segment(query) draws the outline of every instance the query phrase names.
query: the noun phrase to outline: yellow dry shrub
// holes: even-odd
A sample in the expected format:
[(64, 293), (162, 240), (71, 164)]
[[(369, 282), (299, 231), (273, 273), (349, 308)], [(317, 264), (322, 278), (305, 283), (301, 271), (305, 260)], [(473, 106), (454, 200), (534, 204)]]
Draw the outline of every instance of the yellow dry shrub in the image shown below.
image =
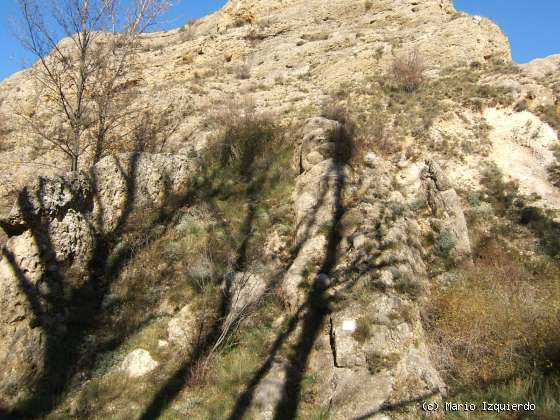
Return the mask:
[(451, 385), (464, 386), (474, 386), (507, 379), (534, 369), (545, 370), (558, 368), (560, 343), (559, 320), (560, 300), (559, 271), (550, 263), (532, 267), (525, 266), (520, 259), (505, 252), (493, 241), (489, 241), (480, 250), (473, 267), (462, 269), (458, 274), (458, 279), (446, 287), (440, 286), (433, 291), (425, 316), (427, 331), (437, 365)]

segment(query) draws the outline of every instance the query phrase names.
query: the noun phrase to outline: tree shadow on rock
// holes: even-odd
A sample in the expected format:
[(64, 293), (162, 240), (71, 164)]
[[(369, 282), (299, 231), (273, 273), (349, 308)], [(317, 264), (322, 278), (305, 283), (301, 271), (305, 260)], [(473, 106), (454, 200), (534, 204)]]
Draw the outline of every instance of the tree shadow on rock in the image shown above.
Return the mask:
[[(41, 417), (55, 409), (61, 397), (71, 384), (73, 377), (79, 372), (87, 377), (93, 365), (98, 347), (88, 342), (88, 336), (97, 328), (103, 299), (111, 283), (125, 264), (116, 264), (108, 271), (108, 260), (116, 232), (124, 228), (133, 208), (139, 154), (131, 154), (126, 170), (121, 170), (119, 175), (125, 179), (125, 203), (123, 211), (117, 222), (115, 231), (108, 234), (97, 233), (94, 238), (93, 249), (87, 269), (87, 280), (75, 287), (71, 287), (75, 281), (72, 273), (67, 270), (70, 262), (60, 262), (56, 257), (56, 250), (49, 232), (47, 215), (41, 214), (40, 221), (32, 214), (33, 206), (26, 188), (18, 196), (18, 206), (26, 227), (39, 247), (39, 259), (44, 272), (36, 285), (32, 284), (15, 260), (15, 256), (4, 248), (3, 253), (17, 277), (20, 289), (29, 302), (36, 325), (43, 330), (45, 339), (44, 369), (34, 388), (32, 397), (18, 405), (12, 414), (25, 418)], [(38, 200), (42, 200), (45, 180), (41, 177)], [(97, 194), (95, 176), (91, 175), (93, 195)], [(68, 209), (64, 208), (56, 217), (61, 221)], [(116, 346), (126, 337), (118, 337), (111, 345)], [(41, 201), (39, 212), (45, 207)], [(102, 220), (103, 208), (99, 214)]]
[[(313, 346), (324, 324), (325, 317), (329, 312), (330, 297), (327, 293), (327, 287), (316, 280), (304, 301), (290, 318), (284, 331), (278, 335), (267, 352), (267, 357), (248, 382), (245, 390), (238, 398), (228, 420), (242, 419), (247, 413), (251, 405), (258, 386), (272, 368), (274, 361), (280, 350), (301, 323), (301, 331), (295, 345), (293, 346), (286, 365), (286, 378), (282, 391), (282, 396), (275, 409), (274, 419), (291, 419), (296, 418), (301, 397), (302, 381)], [(352, 132), (343, 125), (331, 135), (335, 146), (332, 164), (327, 173), (334, 174), (334, 211), (332, 221), (329, 225), (325, 255), (318, 271), (318, 275), (330, 275), (337, 261), (338, 248), (341, 240), (340, 222), (345, 212), (342, 199), (345, 186), (345, 166), (350, 160), (354, 151)], [(328, 184), (324, 182), (316, 207), (301, 223), (306, 223), (305, 229), (293, 251), (292, 262), (309, 239), (317, 219), (317, 212), (324, 204), (329, 191)]]
[[(232, 271), (241, 272), (248, 270), (255, 258), (255, 226), (258, 216), (259, 203), (266, 198), (266, 190), (272, 181), (270, 164), (276, 153), (282, 153), (274, 149), (278, 139), (273, 127), (267, 125), (255, 126), (251, 124), (262, 124), (260, 120), (246, 120), (244, 126), (228, 127), (222, 143), (217, 145), (218, 149), (211, 146), (208, 154), (213, 154), (215, 167), (207, 171), (204, 184), (199, 186), (196, 201), (204, 203), (218, 219), (223, 219), (221, 211), (213, 200), (239, 194), (246, 210), (237, 234), (230, 231), (228, 240), (238, 244), (229, 266)], [(188, 357), (176, 370), (152, 399), (140, 417), (143, 420), (156, 418), (160, 416), (184, 388), (189, 386), (196, 378), (198, 371), (236, 329), (226, 321), (232, 306), (231, 283), (225, 280), (217, 311), (211, 324), (206, 330), (191, 351)], [(234, 178), (242, 186), (241, 191), (231, 191), (231, 183)], [(276, 282), (273, 278), (269, 283), (269, 287)], [(217, 278), (217, 282), (222, 283), (223, 278)]]

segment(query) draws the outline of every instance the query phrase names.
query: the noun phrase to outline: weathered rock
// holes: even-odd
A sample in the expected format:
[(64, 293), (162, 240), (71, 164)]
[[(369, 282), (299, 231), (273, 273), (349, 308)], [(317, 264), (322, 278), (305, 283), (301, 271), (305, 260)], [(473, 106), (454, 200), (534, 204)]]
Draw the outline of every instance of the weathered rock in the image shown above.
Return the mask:
[(46, 342), (44, 331), (38, 326), (41, 313), (36, 314), (34, 305), (39, 304), (38, 294), (28, 278), (24, 274), (26, 268), (19, 268), (12, 253), (4, 250), (0, 263), (0, 358), (2, 365), (0, 372), (0, 409), (7, 409), (14, 406), (19, 402), (31, 397), (34, 390), (33, 385), (40, 379), (45, 367), (45, 360)]
[(186, 304), (168, 323), (167, 333), (169, 341), (182, 347), (189, 347), (193, 342), (196, 333), (197, 319), (190, 305)]
[(138, 378), (144, 376), (158, 367), (159, 363), (154, 360), (151, 355), (147, 350), (141, 349), (136, 349), (128, 354), (120, 366), (121, 370), (125, 371), (130, 378)]
[(293, 197), (296, 216), (295, 220), (297, 228), (296, 237), (298, 252), (283, 281), (283, 288), (286, 298), (286, 302), (294, 312), (302, 302), (304, 297), (302, 286), (306, 282), (306, 277), (319, 267), (324, 259), (327, 251), (327, 236), (336, 222), (335, 217), (337, 208), (340, 204), (341, 183), (346, 175), (346, 168), (337, 153), (337, 137), (343, 129), (340, 123), (324, 118), (312, 118), (307, 120), (302, 130), (302, 143), (296, 155), (296, 159), (298, 166), (302, 172), (297, 179)]
[(505, 176), (518, 182), (520, 192), (525, 195), (536, 194), (541, 198), (533, 204), (543, 208), (560, 209), (560, 191), (550, 180), (548, 168), (556, 163), (553, 149), (558, 142), (558, 136), (555, 130), (529, 111), (515, 112), (493, 108), (487, 108), (484, 113), (485, 119), (492, 127), (489, 136), (493, 146), (491, 157), (497, 168), (501, 170)]
[(275, 407), (284, 395), (284, 386), (286, 379), (286, 370), (284, 364), (280, 361), (271, 361), (272, 365), (267, 374), (259, 384), (255, 391), (255, 400), (257, 411), (257, 419), (262, 420), (270, 420), (274, 418)]
[[(184, 28), (145, 35), (137, 52), (140, 65), (130, 69), (130, 79), (136, 82), (139, 95), (134, 97), (135, 107), (149, 107), (156, 115), (174, 105), (188, 101), (193, 111), (182, 117), (176, 133), (168, 141), (168, 149), (176, 152), (185, 148), (184, 138), (189, 137), (195, 144), (194, 150), (200, 150), (211, 133), (202, 115), (207, 115), (209, 97), (214, 104), (227, 101), (232, 92), (251, 91), (255, 97), (258, 110), (293, 117), (303, 108), (321, 105), (325, 93), (349, 81), (357, 81), (360, 86), (370, 75), (387, 73), (395, 56), (417, 49), (432, 69), (474, 62), (483, 63), (494, 60), (511, 61), (508, 41), (499, 28), (487, 19), (457, 13), (449, 0), (426, 0), (415, 4), (402, 0), (376, 2), (366, 11), (363, 0), (348, 1), (296, 0), (271, 2), (263, 0), (231, 0), (221, 11), (200, 19), (186, 32)], [(0, 198), (6, 199), (13, 189), (11, 177), (27, 182), (38, 174), (51, 175), (59, 172), (48, 166), (13, 165), (14, 161), (62, 162), (65, 158), (54, 149), (35, 157), (28, 142), (21, 142), (17, 129), (8, 133), (7, 143), (14, 145), (13, 149), (0, 151)], [(26, 115), (33, 115), (36, 95), (33, 78), (27, 70), (11, 76), (0, 85), (0, 114), (13, 115), (13, 110), (19, 110)], [(246, 65), (250, 70), (251, 80), (237, 79), (235, 69)], [(263, 84), (267, 88), (254, 91), (253, 83)], [(48, 118), (49, 114), (40, 108), (41, 117)], [(10, 126), (16, 127), (19, 122), (10, 120)], [(309, 94), (301, 95), (302, 88)]]
[(458, 261), (466, 260), (470, 260), (472, 253), (466, 221), (460, 199), (455, 190), (451, 188), (449, 182), (439, 166), (434, 161), (428, 161), (426, 167), (425, 178), (428, 200), (434, 216), (440, 223), (439, 231), (449, 233), (454, 238), (454, 245), (451, 251), (451, 256)]
[(72, 296), (85, 298), (88, 290), (93, 291), (92, 265), (98, 242), (126, 222), (126, 218), (132, 210), (159, 208), (169, 198), (183, 192), (188, 184), (191, 167), (186, 158), (163, 155), (129, 154), (106, 158), (93, 168), (91, 173), (70, 174), (65, 177), (42, 177), (21, 190), (17, 201), (9, 216), (2, 221), (2, 226), (10, 237), (2, 251), (0, 265), (0, 357), (4, 366), (0, 371), (0, 408), (7, 409), (32, 396), (36, 386), (48, 369), (54, 369), (47, 353), (66, 331), (65, 322), (78, 302), (74, 302)]
[(82, 172), (70, 174), (65, 177), (40, 177), (23, 189), (19, 194), (11, 212), (8, 217), (0, 222), (1, 227), (10, 235), (15, 235), (33, 227), (37, 227), (52, 219), (63, 216), (70, 209), (83, 213), (91, 210), (92, 187), (88, 175)]
[(538, 80), (546, 77), (558, 72), (560, 68), (560, 55), (554, 55), (544, 58), (539, 58), (532, 61), (526, 64), (521, 65), (521, 67), (526, 74), (531, 77)]
[(131, 153), (107, 157), (93, 167), (91, 173), (92, 185), (95, 191), (92, 218), (98, 231), (106, 234), (113, 231), (124, 223), (129, 212), (135, 208), (158, 209), (171, 198), (186, 191), (194, 165), (184, 156), (153, 154)]
[[(366, 10), (362, 1), (323, 0), (230, 0), (223, 10), (199, 21), (188, 40), (179, 30), (145, 35), (138, 53), (145, 65), (132, 70), (140, 85), (136, 104), (156, 111), (188, 99), (193, 101), (193, 115), (186, 115), (169, 143), (171, 150), (183, 150), (181, 156), (128, 154), (103, 159), (88, 175), (42, 178), (24, 191), (19, 204), (1, 224), (10, 236), (0, 262), (0, 362), (0, 411), (28, 398), (45, 371), (45, 354), (54, 336), (64, 329), (66, 301), (48, 300), (89, 286), (88, 271), (99, 238), (119, 231), (133, 209), (156, 210), (187, 188), (192, 166), (187, 156), (200, 150), (212, 133), (206, 117), (210, 108), (226, 100), (235, 92), (251, 92), (258, 110), (282, 116), (282, 123), (322, 104), (327, 92), (343, 89), (357, 109), (365, 101), (369, 113), (377, 111), (363, 97), (377, 95), (377, 81), (370, 82), (371, 75), (388, 75), (395, 57), (417, 49), (427, 65), (426, 78), (430, 80), (446, 74), (448, 67), (511, 61), (507, 39), (491, 21), (455, 12), (451, 0), (373, 2)], [(368, 286), (368, 295), (337, 308), (330, 316), (330, 326), (320, 333), (314, 361), (321, 386), (320, 400), (337, 419), (363, 416), (416, 399), (438, 397), (446, 390), (427, 354), (418, 312), (418, 296), (424, 296), (427, 281), (423, 232), (433, 227), (454, 237), (454, 258), (468, 259), (471, 251), (460, 199), (452, 186), (457, 184), (433, 161), (409, 161), (402, 157), (395, 165), (382, 154), (366, 153), (360, 173), (353, 175), (339, 158), (335, 138), (342, 128), (340, 122), (314, 117), (305, 123), (295, 161), (300, 172), (293, 196), (297, 227), (293, 246), (297, 254), (282, 282), (285, 302), (293, 312), (301, 307), (312, 289), (332, 297), (351, 284), (343, 284), (346, 270)], [(491, 125), (489, 137), (494, 158), (510, 176), (520, 167), (525, 190), (542, 192), (543, 201), (554, 208), (560, 201), (546, 178), (545, 164), (552, 163), (552, 152), (544, 147), (554, 141), (551, 130), (526, 113), (488, 108), (484, 113), (467, 109), (452, 98), (440, 101), (445, 114), (433, 123), (426, 136), (429, 140), (460, 139), (469, 147), (484, 139), (485, 121)], [(545, 85), (557, 66), (558, 58), (526, 65), (522, 77), (512, 72), (483, 82), (509, 91), (521, 109), (555, 105), (554, 88)], [(258, 302), (267, 288), (265, 276), (234, 272), (227, 280), (232, 301), (226, 325)], [(262, 418), (271, 418), (285, 386), (287, 366), (277, 359), (255, 392), (255, 402)], [(21, 104), (23, 113), (33, 113), (33, 91), (27, 71), (0, 84), (0, 113), (7, 113)], [(13, 151), (0, 150), (0, 196), (6, 197), (9, 178), (28, 179), (37, 175), (33, 169), (13, 168), (12, 162), (27, 154), (14, 133), (5, 135)], [(186, 304), (168, 323), (169, 342), (189, 347), (197, 328), (193, 308)], [(133, 376), (141, 376), (158, 365), (147, 351), (139, 349), (129, 355), (122, 368)], [(288, 238), (272, 234), (264, 249), (268, 261), (287, 249)], [(203, 258), (189, 262), (192, 277), (206, 278), (213, 273)], [(332, 246), (338, 245), (336, 267), (319, 273)], [(341, 215), (341, 186), (345, 181), (352, 196)], [(252, 80), (237, 80), (235, 68), (249, 66)], [(463, 178), (477, 180), (471, 173), (456, 165)], [(199, 130), (187, 146), (183, 141), (192, 130)], [(478, 170), (480, 156), (475, 154), (470, 163)], [(174, 314), (180, 306), (175, 302), (165, 313)], [(57, 153), (49, 151), (46, 160), (58, 159)], [(523, 131), (526, 121), (534, 128)], [(282, 317), (273, 326), (280, 329)]]
[[(422, 171), (417, 168), (409, 172), (410, 165), (393, 166), (378, 156), (374, 165), (368, 165), (359, 176), (362, 186), (357, 189), (360, 199), (369, 202), (358, 202), (355, 207), (347, 210), (348, 218), (354, 219), (358, 227), (347, 229), (346, 215), (342, 217), (343, 232), (360, 232), (354, 238), (355, 245), (337, 262), (339, 269), (362, 272), (364, 282), (371, 282), (379, 291), (368, 290), (367, 298), (348, 301), (338, 310), (330, 314), (330, 325), (319, 339), (318, 349), (313, 368), (320, 377), (323, 405), (330, 408), (333, 418), (340, 419), (379, 415), (389, 407), (425, 398), (438, 397), (445, 393), (446, 387), (432, 363), (424, 341), (424, 335), (419, 313), (418, 297), (424, 295), (427, 284), (427, 276), (421, 240), (422, 231), (417, 220), (421, 216), (412, 212), (409, 207), (414, 203), (418, 194), (427, 194), (427, 186), (421, 181)], [(414, 185), (420, 188), (403, 188), (402, 192), (392, 189), (391, 173), (398, 179), (401, 170), (407, 174), (403, 186)], [(434, 165), (436, 175), (438, 184), (443, 188), (451, 188), (441, 169)], [(441, 216), (443, 220), (453, 219), (449, 214)], [(356, 209), (360, 210), (360, 217), (355, 217)], [(352, 287), (343, 283), (340, 287)], [(436, 180), (432, 180), (435, 189)]]
[(5, 368), (0, 371), (0, 406), (7, 407), (32, 396), (36, 382), (40, 380), (46, 368), (47, 347), (53, 345), (49, 341), (64, 330), (63, 322), (67, 308), (57, 305), (64, 293), (79, 290), (89, 279), (88, 269), (95, 245), (94, 233), (85, 215), (92, 207), (92, 191), (86, 174), (75, 174), (68, 177), (41, 178), (20, 192), (18, 200), (8, 218), (1, 224), (10, 237), (3, 249), (0, 264), (0, 298), (2, 310), (0, 314), (0, 357)]

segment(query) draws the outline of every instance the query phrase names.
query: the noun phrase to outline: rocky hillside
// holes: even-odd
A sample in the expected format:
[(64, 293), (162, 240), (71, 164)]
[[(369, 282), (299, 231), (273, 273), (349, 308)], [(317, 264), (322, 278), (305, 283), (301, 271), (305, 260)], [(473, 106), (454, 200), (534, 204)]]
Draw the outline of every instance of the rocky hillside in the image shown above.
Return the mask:
[(0, 84), (1, 225), (5, 233), (0, 271), (0, 415), (25, 418), (363, 419), (420, 418), (424, 402), (533, 402), (536, 411), (519, 414), (554, 419), (560, 412), (560, 265), (560, 184), (558, 156), (560, 58), (552, 57), (524, 65), (512, 63), (508, 41), (498, 27), (486, 19), (456, 12), (450, 0), (332, 0), (230, 0), (222, 10), (178, 29), (143, 36), (137, 63), (123, 89), (134, 91), (133, 102), (178, 123), (160, 153), (137, 152), (123, 144), (88, 170), (67, 174), (62, 154), (26, 135), (19, 115), (33, 116), (37, 95), (28, 69)]

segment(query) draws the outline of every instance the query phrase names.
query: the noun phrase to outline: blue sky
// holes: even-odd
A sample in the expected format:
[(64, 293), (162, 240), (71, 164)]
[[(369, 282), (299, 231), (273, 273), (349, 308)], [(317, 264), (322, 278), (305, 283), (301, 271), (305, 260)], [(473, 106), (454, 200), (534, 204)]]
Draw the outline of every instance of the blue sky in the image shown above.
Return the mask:
[(507, 35), (512, 46), (513, 59), (517, 62), (524, 63), (536, 58), (560, 53), (560, 0), (454, 0), (455, 7), (459, 10), (474, 14), (489, 17), (497, 23)]
[[(534, 58), (541, 57), (560, 52), (560, 0), (453, 0), (457, 9), (470, 13), (489, 17), (498, 23), (509, 38), (512, 45), (514, 60), (518, 62), (527, 62)], [(17, 15), (17, 0), (0, 0), (3, 4), (0, 13), (0, 80), (21, 69), (31, 58), (18, 44), (11, 34), (8, 23), (11, 16)], [(169, 29), (184, 24), (188, 19), (203, 16), (216, 10), (225, 4), (227, 0), (182, 0), (168, 14), (163, 25), (163, 29)]]
[[(0, 81), (12, 74), (26, 67), (26, 66), (33, 57), (20, 47), (17, 40), (14, 38), (10, 29), (10, 21), (14, 16), (18, 16), (18, 5), (17, 0), (0, 0), (1, 4), (0, 9)], [(159, 29), (171, 29), (182, 25), (192, 18), (196, 18), (204, 16), (217, 10), (225, 4), (228, 0), (174, 0), (175, 5), (163, 19)], [(39, 5), (42, 2), (48, 0), (39, 0)]]

